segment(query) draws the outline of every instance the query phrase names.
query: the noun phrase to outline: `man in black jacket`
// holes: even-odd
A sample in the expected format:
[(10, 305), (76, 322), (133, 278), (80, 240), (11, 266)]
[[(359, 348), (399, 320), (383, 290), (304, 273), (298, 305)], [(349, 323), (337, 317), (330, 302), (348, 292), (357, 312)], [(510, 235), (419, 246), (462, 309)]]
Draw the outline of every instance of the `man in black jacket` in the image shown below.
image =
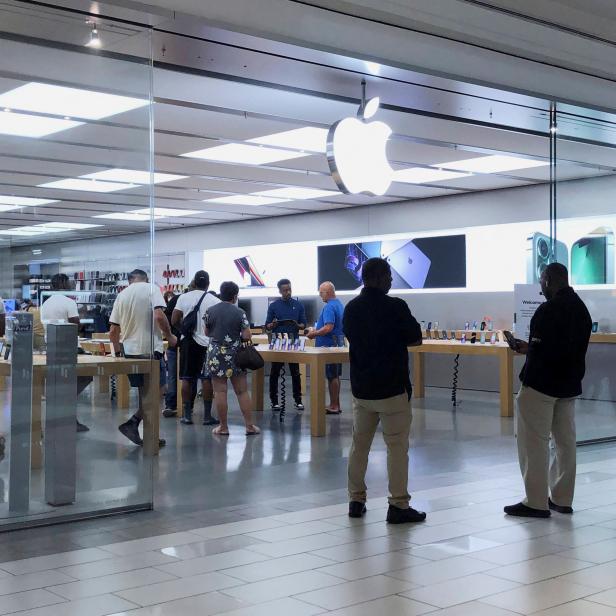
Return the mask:
[(422, 341), (421, 329), (404, 300), (387, 296), (392, 280), (390, 265), (383, 259), (372, 258), (363, 264), (362, 277), (364, 286), (360, 295), (348, 304), (344, 313), (343, 328), (350, 345), (350, 373), (353, 398), (353, 439), (348, 461), (349, 517), (360, 517), (365, 513), (366, 491), (365, 477), (370, 449), (378, 425), (381, 421), (386, 446), (390, 497), (387, 521), (394, 524), (424, 521), (427, 515), (409, 507), (410, 496), (408, 492), (408, 455), (411, 419), (411, 384), (409, 376), (408, 346), (420, 345)]
[[(542, 292), (547, 301), (538, 308), (531, 321), (529, 342), (516, 340), (516, 351), (527, 355), (526, 362), (520, 375), (522, 385), (517, 397), (517, 435), (519, 462), (525, 485), (526, 497), (524, 501), (504, 508), (505, 513), (513, 516), (546, 518), (550, 516), (550, 509), (571, 515), (576, 475), (576, 436), (574, 412), (575, 400), (582, 392), (582, 381), (585, 371), (585, 358), (592, 327), (591, 317), (584, 303), (569, 285), (567, 267), (558, 263), (553, 263), (547, 266), (540, 279)], [(549, 445), (550, 433), (555, 444), (555, 455), (551, 463)]]

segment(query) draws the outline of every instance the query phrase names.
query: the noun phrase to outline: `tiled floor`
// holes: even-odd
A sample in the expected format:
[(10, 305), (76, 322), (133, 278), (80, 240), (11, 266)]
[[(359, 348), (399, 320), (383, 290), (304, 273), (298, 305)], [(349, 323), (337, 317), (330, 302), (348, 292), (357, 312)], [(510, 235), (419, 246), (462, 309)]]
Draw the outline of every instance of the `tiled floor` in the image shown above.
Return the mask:
[[(349, 520), (344, 486), (350, 431), (349, 414), (328, 419), (328, 437), (311, 440), (308, 419), (290, 414), (284, 426), (266, 414), (259, 420), (265, 432), (255, 440), (238, 434), (225, 441), (216, 440), (202, 426), (186, 427), (165, 419), (162, 427), (169, 444), (156, 461), (156, 511), (0, 534), (0, 615), (41, 616), (205, 616), (224, 613), (230, 616), (300, 616), (318, 614), (341, 616), (408, 616), (435, 614), (446, 616), (506, 616), (537, 613), (546, 616), (616, 616), (616, 445), (580, 448), (575, 514), (532, 521), (504, 517), (502, 507), (521, 498), (521, 482), (516, 462), (512, 421), (498, 417), (496, 397), (465, 392), (462, 406), (452, 414), (446, 392), (436, 392), (414, 409), (411, 481), (415, 506), (429, 512), (426, 523), (410, 527), (385, 525), (385, 452), (380, 437), (375, 440), (368, 479), (371, 497), (364, 520)], [(134, 453), (124, 448), (116, 433), (117, 415), (91, 417), (92, 466), (112, 445), (122, 467), (135, 463)], [(119, 478), (99, 476), (100, 484)]]
[[(369, 616), (378, 615), (505, 616), (515, 614), (536, 614), (544, 616), (616, 616), (616, 448), (602, 447), (599, 452), (583, 451), (580, 465), (576, 513), (572, 516), (553, 515), (549, 520), (510, 519), (502, 515), (502, 506), (520, 497), (520, 478), (513, 462), (492, 467), (492, 477), (417, 490), (414, 495), (416, 505), (429, 511), (425, 524), (410, 526), (388, 526), (383, 522), (387, 502), (382, 496), (371, 500), (364, 520), (348, 519), (345, 501), (213, 525), (42, 556), (0, 562), (0, 613), (24, 616), (187, 616), (196, 615), (261, 616), (326, 614), (337, 616)], [(304, 496), (318, 500), (318, 493)]]

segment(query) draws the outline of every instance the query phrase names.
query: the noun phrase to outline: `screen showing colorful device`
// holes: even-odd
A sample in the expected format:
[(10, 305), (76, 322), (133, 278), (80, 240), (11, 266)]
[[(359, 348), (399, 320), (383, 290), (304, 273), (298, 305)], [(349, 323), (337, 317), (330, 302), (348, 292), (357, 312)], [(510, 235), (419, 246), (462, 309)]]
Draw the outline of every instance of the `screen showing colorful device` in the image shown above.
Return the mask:
[(608, 233), (601, 235), (589, 235), (578, 240), (573, 244), (571, 252), (571, 276), (572, 284), (582, 285), (591, 284), (612, 284), (614, 280), (613, 262), (614, 258), (613, 247), (613, 233)]

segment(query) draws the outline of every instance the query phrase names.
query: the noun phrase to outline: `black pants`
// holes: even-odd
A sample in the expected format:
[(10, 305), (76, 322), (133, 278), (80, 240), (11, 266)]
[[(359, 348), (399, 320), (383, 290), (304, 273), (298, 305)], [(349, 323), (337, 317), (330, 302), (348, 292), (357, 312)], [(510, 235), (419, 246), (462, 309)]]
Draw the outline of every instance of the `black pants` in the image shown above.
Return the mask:
[[(274, 362), (271, 364), (270, 379), (270, 399), (272, 404), (278, 404), (278, 383), (281, 370), (284, 364), (280, 362)], [(289, 368), (292, 378), (293, 397), (296, 402), (300, 402), (302, 397), (301, 388), (301, 379), (300, 375), (299, 364), (295, 363), (289, 363)]]

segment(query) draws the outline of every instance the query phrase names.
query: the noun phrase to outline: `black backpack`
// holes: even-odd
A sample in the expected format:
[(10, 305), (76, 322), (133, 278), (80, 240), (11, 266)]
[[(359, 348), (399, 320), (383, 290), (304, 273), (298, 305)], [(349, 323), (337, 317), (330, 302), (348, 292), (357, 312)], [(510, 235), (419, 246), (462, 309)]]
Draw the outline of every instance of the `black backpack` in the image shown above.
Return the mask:
[(192, 310), (188, 314), (184, 316), (180, 325), (180, 331), (183, 337), (190, 337), (194, 332), (197, 326), (200, 306), (207, 294), (207, 291), (206, 291)]

